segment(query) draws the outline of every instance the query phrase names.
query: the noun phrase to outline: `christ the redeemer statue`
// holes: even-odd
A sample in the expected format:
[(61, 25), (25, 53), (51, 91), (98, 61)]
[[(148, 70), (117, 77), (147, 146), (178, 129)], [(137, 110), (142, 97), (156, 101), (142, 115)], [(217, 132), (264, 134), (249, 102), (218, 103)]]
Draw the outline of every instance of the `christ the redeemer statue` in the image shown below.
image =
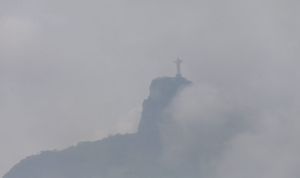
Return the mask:
[(182, 59), (181, 61), (178, 57), (176, 61), (174, 61), (177, 65), (177, 72), (176, 77), (181, 77), (180, 68), (180, 64), (182, 61)]

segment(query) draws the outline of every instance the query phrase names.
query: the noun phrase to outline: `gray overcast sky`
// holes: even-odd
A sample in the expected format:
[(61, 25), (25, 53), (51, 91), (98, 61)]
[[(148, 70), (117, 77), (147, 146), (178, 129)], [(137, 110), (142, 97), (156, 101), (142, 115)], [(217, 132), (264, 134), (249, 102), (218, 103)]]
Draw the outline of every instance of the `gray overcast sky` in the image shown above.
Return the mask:
[(69, 0), (1, 0), (0, 5), (0, 175), (1, 176), (22, 159), (43, 150), (62, 149), (82, 141), (98, 140), (111, 134), (133, 132), (137, 130), (143, 100), (147, 98), (149, 92), (148, 88), (152, 79), (163, 76), (175, 76), (176, 69), (173, 61), (178, 57), (183, 60), (182, 67), (182, 75), (197, 84), (206, 83), (226, 93), (225, 97), (234, 97), (234, 103), (238, 106), (261, 108), (290, 107), (297, 111), (296, 105), (299, 97), (299, 41), (300, 21), (299, 2), (290, 0), (230, 0), (226, 1), (218, 0), (163, 0), (159, 1), (131, 0), (100, 1), (92, 0), (83, 1)]

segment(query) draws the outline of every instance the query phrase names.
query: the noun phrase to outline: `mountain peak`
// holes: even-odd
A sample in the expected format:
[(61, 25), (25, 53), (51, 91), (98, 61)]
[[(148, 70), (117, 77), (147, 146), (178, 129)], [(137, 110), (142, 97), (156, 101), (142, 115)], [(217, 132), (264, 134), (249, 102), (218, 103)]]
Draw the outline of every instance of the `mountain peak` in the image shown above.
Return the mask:
[(141, 120), (139, 126), (138, 133), (121, 135), (119, 134), (93, 142), (82, 142), (78, 144), (61, 151), (44, 151), (37, 155), (29, 156), (13, 167), (3, 178), (55, 178), (75, 178), (90, 177), (121, 178), (143, 177), (147, 178), (158, 177), (162, 174), (168, 174), (168, 172), (163, 172), (160, 164), (161, 144), (159, 134), (159, 125), (163, 118), (162, 112), (176, 94), (178, 90), (193, 83), (182, 77), (161, 77), (153, 80), (150, 87), (150, 95), (143, 103), (143, 108)]
[(144, 100), (143, 104), (143, 108), (141, 120), (139, 125), (138, 132), (140, 134), (154, 134), (154, 135), (158, 134), (158, 126), (162, 119), (161, 113), (163, 109), (167, 106), (175, 95), (176, 95), (177, 91), (186, 86), (192, 84), (192, 82), (188, 80), (183, 77), (161, 77), (154, 79), (151, 83), (149, 90), (150, 88), (150, 94), (148, 98), (149, 99)]

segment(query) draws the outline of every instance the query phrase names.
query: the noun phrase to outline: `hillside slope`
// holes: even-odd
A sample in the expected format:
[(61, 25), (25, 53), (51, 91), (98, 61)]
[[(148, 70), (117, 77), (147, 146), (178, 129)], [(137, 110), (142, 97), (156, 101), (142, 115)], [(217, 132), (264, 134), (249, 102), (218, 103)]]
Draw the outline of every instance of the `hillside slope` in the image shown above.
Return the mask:
[(13, 167), (3, 178), (101, 178), (128, 178), (141, 177), (145, 178), (162, 177), (176, 177), (181, 175), (170, 172), (161, 165), (160, 158), (162, 147), (160, 139), (160, 124), (165, 120), (162, 112), (176, 94), (179, 89), (192, 83), (186, 79), (181, 77), (161, 77), (153, 80), (150, 87), (150, 95), (143, 103), (143, 109), (141, 119), (137, 133), (121, 135), (110, 136), (101, 140), (93, 142), (83, 142), (61, 151), (42, 151), (39, 155), (29, 156)]

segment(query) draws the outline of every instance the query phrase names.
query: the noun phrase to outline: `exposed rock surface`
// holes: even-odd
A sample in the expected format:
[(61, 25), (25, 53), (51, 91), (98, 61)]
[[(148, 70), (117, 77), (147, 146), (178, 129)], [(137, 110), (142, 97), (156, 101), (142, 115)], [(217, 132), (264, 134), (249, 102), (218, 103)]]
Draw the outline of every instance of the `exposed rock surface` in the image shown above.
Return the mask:
[(62, 151), (42, 151), (39, 155), (29, 156), (13, 167), (3, 178), (126, 178), (141, 177), (145, 178), (162, 177), (173, 177), (175, 176), (163, 169), (160, 164), (161, 145), (160, 138), (160, 124), (164, 119), (162, 113), (163, 109), (168, 105), (179, 89), (192, 83), (183, 77), (161, 77), (153, 80), (150, 87), (150, 95), (143, 103), (142, 117), (138, 129), (138, 133), (112, 136), (93, 142), (83, 142)]
[(148, 98), (149, 99), (144, 100), (143, 104), (143, 108), (142, 115), (138, 130), (138, 134), (140, 134), (144, 136), (156, 136), (159, 132), (159, 124), (163, 119), (161, 113), (162, 115), (162, 110), (168, 105), (171, 100), (176, 94), (178, 90), (179, 89), (192, 83), (186, 79), (182, 77), (176, 78), (178, 77), (161, 77), (163, 78), (158, 78), (153, 80), (150, 86), (150, 94)]

